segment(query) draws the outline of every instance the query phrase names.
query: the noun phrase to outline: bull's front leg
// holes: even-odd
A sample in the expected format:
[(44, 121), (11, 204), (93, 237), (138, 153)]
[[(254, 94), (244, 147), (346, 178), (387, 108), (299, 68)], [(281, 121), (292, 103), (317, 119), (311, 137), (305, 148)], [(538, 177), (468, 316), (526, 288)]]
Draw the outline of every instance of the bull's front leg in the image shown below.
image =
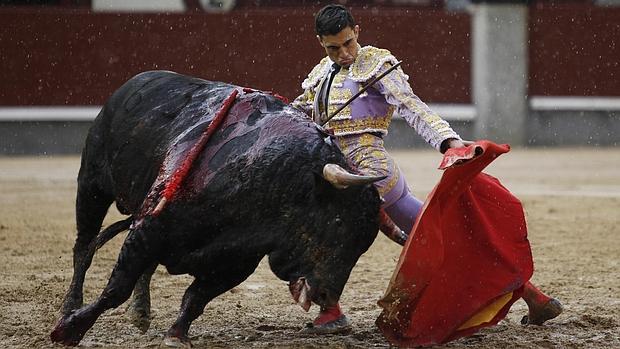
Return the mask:
[(155, 258), (158, 254), (161, 246), (161, 233), (157, 231), (148, 231), (140, 229), (130, 233), (124, 243), (113, 271), (108, 283), (104, 290), (95, 302), (62, 317), (57, 323), (50, 336), (53, 342), (74, 346), (78, 344), (88, 330), (92, 327), (99, 316), (106, 310), (117, 307), (129, 298), (139, 277), (155, 262)]
[(207, 283), (203, 280), (199, 279), (195, 279), (186, 291), (183, 297), (179, 316), (167, 333), (164, 339), (164, 345), (171, 347), (191, 347), (191, 343), (188, 334), (192, 322), (202, 314), (207, 303), (216, 296), (209, 296)]
[(165, 345), (171, 347), (192, 347), (188, 334), (191, 323), (202, 314), (207, 303), (216, 297), (238, 285), (250, 276), (260, 262), (260, 258), (253, 260), (249, 260), (241, 261), (239, 260), (219, 261), (220, 270), (212, 270), (207, 276), (195, 279), (193, 283), (187, 289), (183, 297), (179, 317), (168, 331), (164, 340)]

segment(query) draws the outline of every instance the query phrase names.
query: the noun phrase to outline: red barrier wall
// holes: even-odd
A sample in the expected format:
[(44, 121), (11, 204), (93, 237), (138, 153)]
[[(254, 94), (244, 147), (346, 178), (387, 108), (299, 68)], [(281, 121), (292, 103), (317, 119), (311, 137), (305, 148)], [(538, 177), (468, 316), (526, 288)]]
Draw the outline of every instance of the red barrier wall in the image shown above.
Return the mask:
[[(111, 92), (136, 73), (153, 69), (163, 69), (277, 92), (292, 99), (299, 94), (301, 81), (323, 55), (322, 48), (317, 43), (313, 29), (312, 9), (280, 9), (235, 11), (226, 15), (197, 13), (179, 14), (108, 14), (75, 9), (0, 9), (0, 64), (2, 71), (0, 90), (0, 105), (79, 105), (102, 104)], [(386, 10), (356, 9), (355, 15), (362, 28), (360, 43), (379, 45), (389, 49), (399, 58), (404, 60), (403, 67), (412, 78), (414, 90), (428, 102), (469, 102), (469, 16), (429, 9), (411, 10), (390, 8)]]
[(531, 95), (588, 96), (620, 96), (620, 7), (596, 7), (583, 4), (567, 5), (560, 6), (539, 6), (531, 8), (529, 21), (530, 25), (530, 68), (529, 90)]
[[(81, 9), (27, 7), (23, 8), (0, 8), (0, 105), (100, 105), (121, 84), (133, 75), (145, 70), (164, 69), (276, 92), (293, 99), (300, 91), (300, 82), (323, 54), (314, 36), (312, 14), (315, 8), (298, 8), (240, 9), (225, 15), (198, 13), (174, 14), (123, 14), (95, 13)], [(595, 96), (620, 96), (620, 8), (601, 8), (588, 5), (532, 6), (530, 10), (530, 95)], [(470, 103), (470, 16), (464, 13), (450, 13), (430, 8), (390, 8), (384, 9), (354, 8), (353, 12), (362, 28), (360, 43), (389, 48), (403, 62), (403, 67), (410, 76), (415, 92), (426, 102)]]

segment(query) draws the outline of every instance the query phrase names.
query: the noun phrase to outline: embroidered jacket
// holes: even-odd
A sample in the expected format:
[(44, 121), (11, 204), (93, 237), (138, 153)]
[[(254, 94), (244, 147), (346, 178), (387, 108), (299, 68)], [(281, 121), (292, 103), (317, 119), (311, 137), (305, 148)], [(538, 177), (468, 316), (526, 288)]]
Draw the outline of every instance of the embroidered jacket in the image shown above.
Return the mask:
[[(383, 78), (361, 95), (327, 123), (325, 127), (333, 132), (337, 136), (367, 133), (368, 132), (387, 134), (392, 115), (395, 110), (432, 146), (438, 149), (443, 141), (449, 138), (461, 139), (442, 118), (434, 112), (414, 94), (408, 82), (408, 77), (399, 67)], [(327, 109), (324, 104), (325, 94), (324, 88), (328, 83), (333, 62), (326, 56), (312, 70), (302, 84), (304, 92), (292, 102), (293, 106), (302, 110), (320, 124), (351, 97), (358, 92), (361, 86), (396, 63), (397, 59), (387, 50), (369, 46), (359, 48), (357, 59), (349, 68), (342, 68), (334, 77), (330, 87)]]

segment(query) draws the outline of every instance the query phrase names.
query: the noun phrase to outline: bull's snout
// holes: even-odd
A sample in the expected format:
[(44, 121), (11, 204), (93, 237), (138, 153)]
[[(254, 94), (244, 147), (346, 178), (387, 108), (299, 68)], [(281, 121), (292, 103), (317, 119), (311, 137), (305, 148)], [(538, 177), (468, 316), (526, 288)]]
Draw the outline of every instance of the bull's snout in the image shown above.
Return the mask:
[(306, 278), (304, 277), (300, 277), (295, 281), (289, 283), (289, 290), (295, 302), (301, 306), (305, 311), (309, 311), (312, 303), (319, 305), (321, 309), (328, 308), (337, 304), (338, 298), (326, 290), (319, 287), (311, 287)]
[(310, 287), (305, 277), (300, 277), (294, 282), (289, 282), (289, 290), (295, 302), (301, 306), (306, 312), (310, 310), (311, 304)]

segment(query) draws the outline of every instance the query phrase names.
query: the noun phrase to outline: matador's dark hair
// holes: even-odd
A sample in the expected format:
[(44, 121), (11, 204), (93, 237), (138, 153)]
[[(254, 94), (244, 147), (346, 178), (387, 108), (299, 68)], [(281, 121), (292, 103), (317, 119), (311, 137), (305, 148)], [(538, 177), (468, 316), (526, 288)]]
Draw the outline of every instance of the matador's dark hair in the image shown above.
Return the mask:
[(342, 30), (347, 27), (353, 28), (355, 26), (355, 22), (353, 16), (347, 8), (341, 5), (335, 4), (324, 6), (315, 16), (315, 28), (316, 32), (319, 36), (334, 35), (338, 33)]

